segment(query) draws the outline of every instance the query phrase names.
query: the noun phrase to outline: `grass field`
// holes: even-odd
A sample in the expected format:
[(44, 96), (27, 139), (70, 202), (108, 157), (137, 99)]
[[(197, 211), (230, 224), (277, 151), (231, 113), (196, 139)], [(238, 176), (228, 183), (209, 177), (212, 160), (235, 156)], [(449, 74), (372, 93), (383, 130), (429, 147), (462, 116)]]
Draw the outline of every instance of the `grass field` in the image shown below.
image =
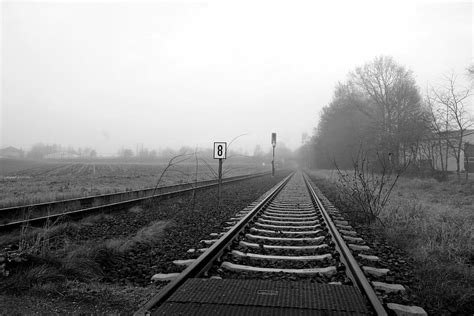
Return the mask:
[[(139, 163), (95, 162), (58, 162), (0, 159), (0, 208), (17, 205), (22, 205), (94, 195), (147, 188), (155, 186), (166, 164)], [(159, 185), (168, 185), (195, 181), (196, 169), (196, 163), (183, 163), (169, 168)], [(227, 161), (224, 165), (225, 177), (265, 171), (261, 166), (254, 164), (233, 164)], [(198, 181), (216, 178), (207, 165), (200, 163), (198, 167)], [(212, 165), (213, 170), (217, 170), (216, 165)]]
[[(455, 174), (448, 181), (442, 182), (432, 179), (401, 178), (394, 189), (389, 202), (380, 215), (382, 225), (376, 225), (389, 241), (402, 249), (417, 262), (417, 274), (422, 282), (423, 289), (418, 294), (432, 310), (446, 309), (464, 313), (474, 313), (474, 305), (474, 179), (467, 182), (456, 180)], [(332, 171), (317, 171), (313, 173), (319, 178), (326, 180), (334, 185), (337, 181), (336, 173)]]

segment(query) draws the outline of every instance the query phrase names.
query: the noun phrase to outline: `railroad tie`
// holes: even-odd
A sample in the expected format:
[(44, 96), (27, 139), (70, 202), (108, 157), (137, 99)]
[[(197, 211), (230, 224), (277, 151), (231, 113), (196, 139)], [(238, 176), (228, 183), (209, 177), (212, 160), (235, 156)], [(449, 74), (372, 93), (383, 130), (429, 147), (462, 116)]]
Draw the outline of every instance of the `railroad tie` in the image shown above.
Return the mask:
[(326, 238), (323, 236), (311, 238), (309, 237), (298, 238), (284, 237), (271, 237), (258, 235), (250, 234), (245, 234), (246, 238), (250, 239), (265, 240), (269, 241), (290, 242), (309, 242), (320, 243)]
[(243, 247), (260, 249), (263, 246), (264, 249), (288, 250), (301, 251), (312, 251), (328, 247), (328, 245), (326, 244), (315, 245), (297, 246), (272, 245), (263, 245), (255, 243), (251, 243), (243, 241), (239, 241), (239, 245)]
[(249, 266), (237, 264), (235, 264), (226, 261), (222, 263), (221, 267), (231, 271), (242, 272), (252, 272), (275, 273), (284, 273), (304, 275), (323, 275), (329, 277), (333, 276), (337, 272), (336, 267), (332, 266), (321, 268), (292, 269), (278, 268), (266, 268)]
[(277, 234), (281, 235), (285, 234), (292, 235), (313, 235), (318, 234), (322, 232), (322, 230), (302, 231), (294, 231), (274, 230), (269, 230), (265, 229), (251, 228), (250, 231), (253, 232), (260, 233)]
[(256, 222), (255, 225), (266, 228), (276, 229), (280, 230), (281, 229), (290, 229), (294, 230), (299, 229), (317, 229), (321, 228), (321, 225), (320, 224), (308, 226), (294, 226), (283, 224), (284, 225), (279, 225), (267, 224)]
[(223, 232), (219, 233), (210, 233), (210, 236), (215, 237), (219, 237), (225, 234), (226, 233), (221, 233)]
[(202, 240), (199, 242), (206, 244), (206, 245), (210, 245), (214, 244), (217, 240), (218, 239), (212, 239), (210, 240)]
[(362, 238), (358, 237), (354, 237), (343, 235), (341, 236), (346, 240), (350, 242), (361, 243), (365, 242), (364, 241)]
[(174, 264), (178, 266), (188, 266), (192, 264), (196, 259), (185, 259), (181, 260), (174, 260), (173, 263)]
[(175, 279), (179, 276), (180, 273), (167, 273), (169, 274), (161, 273), (157, 273), (159, 274), (155, 274), (151, 277), (151, 281), (153, 282), (160, 281), (171, 281)]
[(378, 277), (384, 276), (391, 270), (384, 268), (377, 268), (365, 266), (363, 266), (362, 269), (364, 272), (364, 273), (372, 275)]
[(346, 230), (340, 229), (342, 230), (339, 230), (340, 233), (346, 235), (355, 236), (358, 234), (354, 231)]
[(405, 287), (403, 285), (399, 284), (390, 284), (382, 282), (374, 281), (373, 280), (372, 285), (373, 285), (375, 290), (384, 291), (382, 292), (389, 293), (402, 293), (406, 291)]
[(267, 219), (259, 218), (258, 221), (260, 222), (274, 224), (303, 224), (307, 225), (314, 224), (319, 224), (319, 221), (314, 220), (308, 221), (279, 221)]
[(428, 315), (424, 309), (420, 307), (416, 306), (411, 306), (403, 305), (392, 303), (388, 303), (386, 307), (393, 311), (396, 315), (411, 316), (426, 316)]
[(369, 260), (372, 261), (378, 261), (381, 259), (377, 256), (373, 255), (367, 255), (360, 253), (357, 255), (363, 259)]
[(354, 229), (353, 228), (353, 227), (349, 225), (335, 224), (339, 229), (350, 230)]
[(360, 251), (366, 251), (372, 249), (368, 246), (364, 245), (348, 244), (349, 248), (353, 249), (351, 250)]
[(250, 253), (245, 253), (240, 251), (234, 250), (232, 250), (232, 254), (235, 256), (240, 257), (244, 257), (252, 259), (271, 260), (295, 261), (318, 261), (327, 260), (332, 258), (331, 254), (316, 255), (306, 256), (291, 256), (269, 255), (265, 255)]

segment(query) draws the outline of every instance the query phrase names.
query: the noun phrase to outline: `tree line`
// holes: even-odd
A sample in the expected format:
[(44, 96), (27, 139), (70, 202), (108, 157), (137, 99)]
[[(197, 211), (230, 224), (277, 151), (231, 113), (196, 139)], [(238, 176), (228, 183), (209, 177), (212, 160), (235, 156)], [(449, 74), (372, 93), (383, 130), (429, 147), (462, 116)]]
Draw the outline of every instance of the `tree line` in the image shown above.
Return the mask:
[[(159, 149), (161, 150), (150, 149), (143, 146), (137, 146), (135, 150), (125, 147), (120, 148), (114, 155), (109, 155), (104, 158), (125, 161), (167, 161), (172, 157), (197, 153), (201, 157), (212, 160), (213, 152), (213, 148), (193, 148), (189, 146), (183, 146), (177, 149), (169, 148)], [(95, 149), (88, 147), (81, 147), (75, 148), (71, 146), (64, 146), (57, 144), (52, 144), (36, 143), (26, 152), (22, 150), (21, 158), (36, 159), (90, 159), (95, 158), (100, 159), (104, 157), (97, 153)], [(272, 161), (272, 153), (271, 146), (267, 146), (266, 150), (257, 144), (252, 154), (240, 150), (229, 149), (227, 156), (235, 161), (246, 163), (266, 163)], [(277, 146), (277, 152), (276, 161), (280, 163), (284, 163), (293, 159), (293, 152), (282, 143)]]
[[(455, 159), (458, 173), (461, 169), (461, 157), (466, 137), (474, 133), (474, 121), (468, 105), (472, 87), (464, 87), (459, 84), (459, 78), (455, 73), (445, 77), (441, 84), (428, 88), (426, 92), (422, 93), (416, 83), (412, 71), (397, 63), (391, 56), (380, 56), (350, 72), (345, 81), (337, 84), (331, 102), (322, 109), (319, 122), (312, 137), (299, 149), (298, 155), (301, 163), (309, 167), (326, 168), (351, 168), (354, 163), (354, 157), (360, 157), (360, 153), (389, 163), (396, 166), (410, 164), (410, 168), (420, 170), (447, 170), (447, 161), (451, 156)], [(474, 75), (473, 66), (467, 70), (472, 79)]]

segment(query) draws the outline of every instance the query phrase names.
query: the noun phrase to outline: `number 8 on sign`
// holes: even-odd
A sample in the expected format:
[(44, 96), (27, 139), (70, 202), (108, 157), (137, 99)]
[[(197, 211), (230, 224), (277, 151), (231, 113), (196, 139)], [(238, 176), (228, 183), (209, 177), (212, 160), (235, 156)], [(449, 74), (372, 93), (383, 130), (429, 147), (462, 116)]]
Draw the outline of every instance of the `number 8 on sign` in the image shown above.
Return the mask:
[(225, 142), (214, 142), (214, 159), (226, 159), (226, 155), (227, 143)]

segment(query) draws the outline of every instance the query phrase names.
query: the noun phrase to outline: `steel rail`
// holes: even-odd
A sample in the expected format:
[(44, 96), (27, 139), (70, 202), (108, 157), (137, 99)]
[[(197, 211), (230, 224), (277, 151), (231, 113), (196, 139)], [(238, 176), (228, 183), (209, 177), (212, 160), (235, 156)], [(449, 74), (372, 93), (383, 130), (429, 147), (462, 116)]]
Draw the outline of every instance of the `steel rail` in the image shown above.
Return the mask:
[[(0, 216), (4, 216), (5, 213), (19, 212), (23, 210), (30, 209), (34, 209), (58, 206), (63, 207), (63, 204), (70, 204), (79, 202), (81, 204), (85, 201), (89, 200), (100, 199), (107, 199), (124, 195), (130, 195), (156, 191), (171, 190), (174, 188), (179, 188), (187, 186), (194, 186), (197, 183), (194, 182), (189, 182), (187, 183), (175, 184), (167, 186), (160, 186), (155, 189), (154, 187), (142, 189), (112, 193), (103, 194), (81, 197), (61, 200), (44, 202), (34, 204), (18, 205), (0, 208)], [(261, 173), (243, 175), (235, 176), (231, 177), (223, 178), (223, 181), (227, 181), (237, 179), (251, 177), (258, 177), (258, 176), (270, 174), (272, 172), (259, 172)], [(205, 180), (197, 182), (199, 184), (208, 184), (217, 183), (218, 179), (212, 179), (210, 180)]]
[[(25, 224), (39, 224), (44, 223), (49, 220), (53, 220), (61, 217), (72, 216), (77, 216), (81, 214), (86, 214), (95, 212), (106, 211), (114, 209), (122, 209), (126, 207), (130, 207), (146, 200), (158, 198), (170, 197), (192, 191), (193, 190), (200, 190), (218, 185), (217, 180), (212, 180), (214, 182), (207, 184), (199, 185), (195, 187), (161, 193), (156, 194), (152, 196), (148, 196), (111, 203), (85, 208), (64, 212), (35, 217), (30, 219), (18, 220), (13, 219), (11, 222), (0, 224), (0, 231), (8, 231), (20, 227)], [(242, 181), (271, 174), (268, 172), (252, 175), (240, 176), (224, 179), (223, 184)], [(161, 189), (168, 189), (181, 186), (183, 185), (175, 185), (167, 187), (161, 187)], [(211, 180), (206, 180), (200, 183), (207, 183)], [(58, 201), (59, 203), (64, 201)]]
[(182, 272), (178, 276), (178, 277), (162, 289), (134, 314), (136, 316), (141, 316), (145, 315), (154, 308), (157, 307), (165, 301), (187, 280), (201, 275), (210, 268), (215, 260), (219, 258), (222, 254), (230, 245), (234, 239), (238, 237), (240, 233), (252, 219), (274, 199), (295, 173), (293, 172), (277, 184), (266, 197), (255, 206), (239, 221), (207, 250)]
[(319, 198), (314, 190), (312, 182), (304, 172), (303, 175), (312, 198), (315, 202), (320, 210), (329, 229), (335, 243), (341, 255), (341, 260), (349, 270), (348, 275), (354, 282), (360, 291), (366, 296), (377, 315), (382, 316), (388, 315), (387, 312), (378, 298), (375, 292), (349, 249)]

